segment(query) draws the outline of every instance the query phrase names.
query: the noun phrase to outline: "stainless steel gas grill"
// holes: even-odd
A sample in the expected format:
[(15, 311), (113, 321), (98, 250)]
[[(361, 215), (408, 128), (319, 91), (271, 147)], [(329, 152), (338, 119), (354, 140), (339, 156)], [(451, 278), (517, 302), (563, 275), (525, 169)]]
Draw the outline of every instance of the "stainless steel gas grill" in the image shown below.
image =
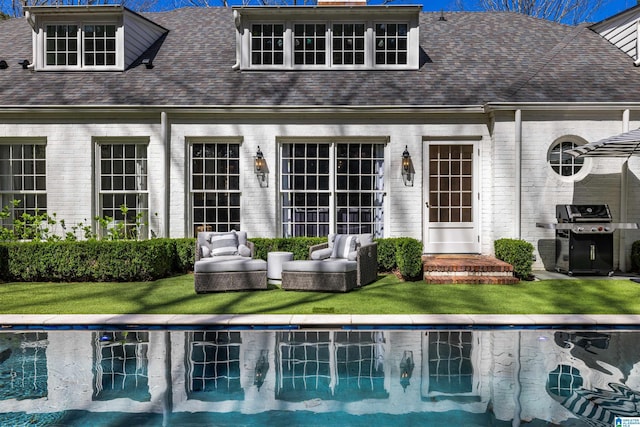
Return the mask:
[(613, 232), (617, 229), (638, 229), (638, 223), (613, 223), (612, 218), (608, 205), (604, 204), (584, 205), (556, 205), (556, 212), (557, 224), (550, 224), (536, 223), (538, 227), (556, 229), (556, 270), (570, 275), (580, 274), (613, 275)]

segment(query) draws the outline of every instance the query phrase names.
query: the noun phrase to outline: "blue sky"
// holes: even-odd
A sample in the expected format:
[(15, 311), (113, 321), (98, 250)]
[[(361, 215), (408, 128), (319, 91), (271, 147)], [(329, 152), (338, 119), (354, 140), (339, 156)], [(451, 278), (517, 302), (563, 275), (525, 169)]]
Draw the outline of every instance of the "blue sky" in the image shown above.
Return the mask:
[[(607, 18), (638, 4), (636, 0), (604, 0), (608, 3), (594, 15), (593, 22), (597, 22)], [(424, 5), (424, 11), (451, 11), (458, 10), (455, 0), (424, 0), (419, 2)], [(468, 1), (464, 1), (465, 5), (473, 3)], [(407, 3), (412, 3), (409, 1), (404, 1)]]

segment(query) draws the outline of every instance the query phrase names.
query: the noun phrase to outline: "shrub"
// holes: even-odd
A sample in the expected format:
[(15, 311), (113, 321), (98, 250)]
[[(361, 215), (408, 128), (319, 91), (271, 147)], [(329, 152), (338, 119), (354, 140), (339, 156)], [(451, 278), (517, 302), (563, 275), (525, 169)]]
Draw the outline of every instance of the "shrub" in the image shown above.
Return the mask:
[(327, 238), (317, 237), (293, 237), (289, 238), (253, 238), (248, 239), (255, 244), (255, 249), (254, 258), (266, 260), (268, 252), (283, 251), (292, 252), (295, 260), (305, 260), (309, 258), (309, 247), (315, 245), (327, 242)]
[(422, 245), (420, 241), (410, 238), (398, 238), (396, 245), (396, 258), (398, 271), (404, 279), (415, 279), (419, 277), (423, 270), (422, 257)]
[(632, 245), (631, 254), (631, 259), (632, 267), (633, 271), (638, 272), (640, 272), (640, 241), (634, 241)]
[(31, 282), (40, 281), (146, 281), (168, 276), (172, 271), (175, 255), (175, 244), (169, 239), (154, 239), (142, 241), (98, 241), (92, 240), (76, 242), (59, 241), (55, 242), (11, 242), (0, 245), (7, 253), (7, 261), (6, 276), (7, 280)]
[(497, 258), (510, 264), (514, 267), (514, 272), (517, 277), (521, 279), (527, 279), (531, 277), (532, 272), (533, 254), (534, 246), (530, 243), (523, 240), (504, 238), (495, 241), (494, 246), (495, 254)]
[(396, 254), (397, 242), (398, 238), (382, 238), (376, 239), (377, 245), (378, 267), (379, 271), (385, 272), (389, 272), (394, 270), (397, 266)]
[(175, 249), (175, 256), (173, 270), (178, 273), (186, 273), (194, 270), (193, 269), (195, 260), (195, 248), (196, 238), (178, 238), (174, 239)]

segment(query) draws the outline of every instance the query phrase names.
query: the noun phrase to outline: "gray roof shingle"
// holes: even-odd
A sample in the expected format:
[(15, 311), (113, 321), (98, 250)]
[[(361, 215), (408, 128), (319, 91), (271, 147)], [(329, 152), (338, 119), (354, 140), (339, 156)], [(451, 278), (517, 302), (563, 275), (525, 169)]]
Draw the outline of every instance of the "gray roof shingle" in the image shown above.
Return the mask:
[(446, 14), (447, 21), (439, 21), (441, 13), (420, 13), (420, 43), (422, 63), (418, 70), (378, 71), (235, 71), (235, 40), (232, 10), (227, 8), (186, 8), (167, 12), (144, 14), (147, 18), (170, 30), (153, 62), (154, 68), (135, 66), (123, 72), (33, 72), (22, 69), (17, 62), (32, 58), (31, 29), (23, 18), (0, 21), (0, 58), (8, 62), (9, 68), (0, 71), (0, 106), (77, 105), (185, 105), (218, 106), (240, 105), (255, 106), (360, 106), (364, 105), (423, 106), (479, 105), (488, 102), (636, 102), (640, 68), (633, 67), (633, 60), (587, 27), (571, 27), (514, 13), (459, 12)]

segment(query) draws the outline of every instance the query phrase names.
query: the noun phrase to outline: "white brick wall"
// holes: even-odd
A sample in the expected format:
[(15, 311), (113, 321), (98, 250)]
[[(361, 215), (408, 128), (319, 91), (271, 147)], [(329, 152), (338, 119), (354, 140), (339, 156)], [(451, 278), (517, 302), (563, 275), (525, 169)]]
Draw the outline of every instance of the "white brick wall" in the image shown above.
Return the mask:
[[(9, 124), (0, 123), (0, 137), (44, 136), (47, 142), (47, 186), (49, 211), (66, 220), (69, 228), (74, 224), (90, 222), (95, 214), (95, 177), (92, 168), (96, 138), (130, 136), (148, 138), (150, 208), (151, 227), (158, 236), (164, 236), (166, 228), (170, 237), (181, 237), (189, 233), (187, 146), (190, 137), (231, 137), (241, 142), (242, 227), (252, 236), (274, 237), (281, 234), (278, 206), (278, 163), (277, 142), (290, 137), (320, 138), (332, 141), (341, 138), (371, 137), (388, 139), (385, 154), (385, 216), (384, 233), (386, 237), (409, 236), (423, 241), (424, 235), (426, 178), (424, 172), (423, 156), (428, 156), (428, 141), (445, 139), (453, 141), (469, 138), (478, 141), (480, 197), (478, 208), (481, 253), (492, 254), (494, 239), (516, 236), (520, 219), (521, 237), (536, 247), (536, 268), (550, 267), (554, 260), (554, 232), (536, 227), (535, 222), (555, 222), (555, 205), (571, 203), (609, 203), (616, 221), (620, 218), (620, 170), (622, 161), (617, 159), (595, 159), (587, 161), (588, 176), (578, 181), (560, 178), (547, 166), (547, 152), (553, 141), (562, 136), (574, 135), (590, 141), (622, 132), (622, 111), (570, 113), (524, 110), (522, 114), (522, 167), (521, 218), (516, 218), (519, 195), (515, 187), (516, 156), (514, 111), (496, 111), (490, 117), (478, 114), (405, 115), (399, 123), (398, 116), (376, 117), (292, 115), (265, 117), (245, 115), (176, 115), (169, 112), (169, 183), (165, 179), (165, 146), (162, 138), (159, 111), (137, 119), (135, 115), (114, 115), (95, 124), (90, 118), (82, 121), (80, 112), (54, 120), (29, 116)], [(629, 162), (628, 221), (640, 222), (640, 158), (631, 158)], [(253, 159), (259, 145), (269, 166), (268, 187), (261, 187), (253, 171)], [(414, 187), (404, 186), (401, 174), (401, 157), (406, 145), (416, 169)], [(626, 231), (624, 240), (628, 251), (633, 241), (640, 239), (640, 232)], [(632, 121), (630, 128), (638, 128), (640, 121)], [(169, 184), (169, 199), (164, 197)], [(621, 232), (616, 232), (616, 246)]]

